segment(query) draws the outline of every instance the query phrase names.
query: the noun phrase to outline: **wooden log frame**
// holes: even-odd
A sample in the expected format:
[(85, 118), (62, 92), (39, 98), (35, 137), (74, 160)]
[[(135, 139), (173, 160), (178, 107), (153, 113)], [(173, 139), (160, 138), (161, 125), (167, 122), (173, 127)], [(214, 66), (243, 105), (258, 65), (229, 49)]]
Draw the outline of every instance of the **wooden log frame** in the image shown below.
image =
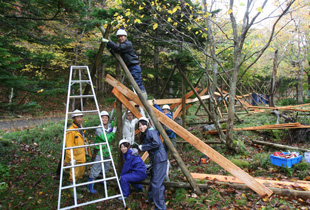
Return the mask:
[[(183, 109), (182, 103), (177, 103), (173, 104), (174, 105), (176, 104), (177, 107), (179, 104), (179, 106), (173, 114), (173, 119), (174, 119), (182, 114), (181, 110)], [(193, 95), (194, 93), (195, 92), (191, 91), (185, 95), (185, 99), (187, 99)], [(170, 106), (171, 111), (175, 106)], [(190, 106), (189, 104), (186, 108), (187, 111)], [(200, 89), (196, 87), (195, 90), (197, 91)]]
[[(235, 128), (232, 130), (237, 131), (255, 130), (262, 130), (279, 129), (286, 129), (303, 128), (310, 128), (310, 125), (301, 125), (301, 123), (286, 123), (284, 124), (269, 125), (257, 126), (251, 127), (239, 128)], [(217, 130), (213, 130), (211, 131), (206, 131), (205, 134), (217, 134)], [(227, 130), (223, 130), (224, 133)]]
[[(172, 120), (162, 113), (155, 108), (151, 106), (152, 110), (159, 120), (171, 129), (182, 138), (187, 141), (195, 147), (204, 154), (209, 157), (227, 171), (240, 179), (244, 181), (244, 183), (261, 196), (272, 196), (273, 192), (258, 182), (252, 177), (247, 173), (234, 164), (212, 148), (204, 143), (202, 141)], [(128, 98), (136, 103), (140, 106), (142, 106), (142, 104), (136, 94), (135, 94), (122, 84), (109, 75), (106, 75), (106, 82), (115, 87), (123, 94)]]
[[(302, 188), (306, 191), (310, 191), (310, 182), (308, 181), (298, 181), (298, 180), (293, 182), (285, 181), (267, 180), (268, 179), (255, 178), (258, 182), (268, 185), (268, 187), (282, 188), (287, 187), (293, 187), (291, 186)], [(212, 181), (214, 181), (212, 180), (224, 182), (237, 183), (244, 184), (244, 182), (236, 177), (230, 176), (219, 175), (209, 174), (191, 173), (192, 177), (195, 179), (204, 179)]]
[[(155, 126), (160, 134), (163, 138), (173, 157), (174, 157), (182, 171), (193, 188), (193, 189), (197, 194), (201, 194), (201, 192), (195, 181), (194, 181), (189, 172), (181, 157), (169, 138), (162, 126), (155, 115), (153, 110), (149, 103), (148, 103), (139, 87), (130, 72), (120, 55), (117, 53), (112, 53), (123, 69), (126, 75), (134, 89), (137, 94), (137, 95), (131, 91), (123, 85), (124, 89), (122, 91), (126, 90), (135, 97), (136, 101), (135, 101), (137, 104), (137, 100), (140, 104), (139, 105), (144, 107), (148, 113)], [(125, 95), (123, 91), (122, 93)]]

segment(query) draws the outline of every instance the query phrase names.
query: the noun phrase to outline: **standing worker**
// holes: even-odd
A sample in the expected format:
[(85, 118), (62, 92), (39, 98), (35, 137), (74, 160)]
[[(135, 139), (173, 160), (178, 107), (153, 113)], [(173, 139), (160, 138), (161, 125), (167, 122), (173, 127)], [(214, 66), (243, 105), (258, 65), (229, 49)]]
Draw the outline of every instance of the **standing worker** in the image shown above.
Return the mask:
[[(106, 141), (105, 135), (103, 129), (101, 128), (97, 128), (95, 133), (96, 135), (96, 143), (99, 143), (108, 142), (110, 147), (111, 148), (110, 144), (114, 138), (117, 129), (114, 125), (115, 122), (113, 120), (110, 125), (109, 122), (109, 113), (106, 111), (102, 111), (100, 114), (105, 131), (106, 135), (108, 141)], [(100, 172), (105, 173), (107, 173), (110, 169), (110, 161), (106, 162), (104, 162), (104, 171), (103, 171), (101, 163), (96, 163), (92, 166), (88, 180), (88, 181), (92, 181), (99, 176)], [(106, 145), (101, 145), (102, 149), (102, 152), (103, 160), (110, 159), (108, 148)], [(100, 150), (99, 146), (97, 146), (96, 145), (94, 154), (95, 158), (95, 161), (101, 161)], [(90, 193), (94, 194), (98, 192), (94, 188), (94, 183), (90, 184), (88, 184), (88, 188), (90, 192)]]
[(120, 182), (122, 190), (123, 195), (125, 199), (130, 196), (130, 183), (135, 189), (135, 190), (140, 192), (144, 191), (144, 189), (142, 185), (136, 183), (145, 180), (147, 177), (146, 171), (146, 167), (143, 161), (140, 156), (139, 157), (138, 150), (135, 148), (130, 148), (131, 146), (130, 142), (126, 139), (122, 139), (119, 143), (119, 147), (123, 155), (125, 162), (122, 169), (120, 176)]
[[(65, 146), (68, 147), (72, 147), (85, 145), (86, 138), (85, 137), (85, 130), (80, 130), (78, 131), (68, 131), (66, 134), (66, 141)], [(83, 148), (79, 148), (73, 149), (73, 161), (71, 158), (71, 149), (67, 149), (65, 153), (65, 162), (71, 165), (73, 162), (73, 165), (80, 164), (82, 164), (86, 162), (86, 149), (82, 147)], [(75, 110), (72, 115), (73, 124), (67, 129), (75, 129), (82, 128), (83, 119), (83, 115), (81, 111), (79, 110)], [(85, 171), (85, 166), (81, 166), (79, 167), (75, 167), (74, 170), (74, 175), (76, 183), (79, 179), (81, 179)], [(72, 168), (70, 171), (69, 183), (70, 182), (71, 186), (73, 183)], [(79, 197), (83, 197), (82, 196), (78, 194)]]
[(123, 29), (119, 29), (116, 34), (118, 38), (119, 42), (119, 44), (115, 44), (114, 42), (104, 38), (102, 38), (102, 42), (107, 43), (107, 46), (113, 50), (114, 52), (119, 53), (128, 68), (137, 84), (139, 87), (145, 99), (147, 100), (147, 94), (145, 88), (142, 83), (141, 74), (141, 69), (139, 65), (139, 61), (138, 57), (135, 53), (132, 44), (127, 38), (127, 32)]
[[(135, 127), (138, 122), (138, 119), (136, 118), (134, 118), (133, 113), (129, 110), (124, 113), (122, 118), (123, 120), (123, 139), (125, 139), (129, 140), (130, 145), (132, 145), (134, 144), (135, 132)], [(145, 115), (144, 110), (140, 107), (139, 107), (141, 115), (144, 117), (145, 117)]]
[[(161, 107), (163, 108), (161, 108), (156, 104), (156, 100), (154, 99), (153, 99), (153, 103), (154, 107), (163, 113), (168, 117), (173, 120), (173, 116), (170, 109), (170, 106), (166, 104)], [(166, 126), (164, 124), (163, 127), (168, 136), (173, 144), (173, 145), (176, 149), (176, 133)], [(167, 144), (163, 144), (165, 145), (166, 152), (168, 149), (166, 145)]]
[(165, 189), (164, 184), (164, 180), (166, 175), (167, 167), (167, 155), (163, 144), (160, 139), (158, 131), (150, 127), (148, 119), (144, 117), (141, 117), (138, 122), (139, 128), (141, 132), (141, 139), (145, 144), (138, 146), (141, 151), (148, 151), (150, 159), (151, 159), (153, 167), (153, 171), (148, 192), (148, 199), (149, 203), (154, 202), (156, 209), (166, 210), (166, 207), (164, 193)]

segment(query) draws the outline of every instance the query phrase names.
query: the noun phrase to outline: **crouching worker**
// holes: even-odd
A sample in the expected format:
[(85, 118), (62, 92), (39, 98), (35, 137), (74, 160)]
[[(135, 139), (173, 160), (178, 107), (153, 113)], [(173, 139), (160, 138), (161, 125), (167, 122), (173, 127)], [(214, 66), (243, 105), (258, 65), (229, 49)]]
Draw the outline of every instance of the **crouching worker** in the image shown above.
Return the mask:
[(152, 174), (149, 188), (148, 193), (148, 202), (154, 202), (156, 209), (166, 210), (166, 206), (165, 202), (164, 193), (165, 189), (164, 184), (164, 180), (166, 176), (167, 166), (167, 155), (163, 144), (160, 139), (158, 131), (150, 127), (148, 119), (144, 117), (141, 117), (138, 122), (139, 128), (141, 132), (141, 139), (144, 144), (139, 146), (140, 151), (148, 151), (150, 159), (151, 159), (153, 167), (153, 174)]
[[(106, 135), (106, 137), (102, 128), (97, 128), (95, 133), (96, 135), (96, 143), (101, 143), (106, 142), (106, 139), (107, 138), (108, 143), (110, 144), (114, 138), (117, 129), (114, 125), (114, 120), (111, 124), (107, 123), (109, 122), (109, 114), (107, 111), (103, 111), (100, 113), (103, 125)], [(104, 172), (102, 168), (102, 163), (97, 163), (92, 166), (88, 180), (88, 181), (92, 181), (99, 176), (100, 172), (105, 173), (107, 173), (110, 169), (110, 162), (112, 161), (106, 161), (108, 162), (104, 162)], [(109, 153), (108, 148), (105, 144), (101, 145), (102, 149), (103, 156), (103, 160), (111, 159)], [(95, 157), (95, 161), (101, 161), (100, 151), (100, 147), (98, 146), (97, 145), (94, 153)], [(94, 183), (90, 184), (88, 184), (88, 188), (90, 192), (90, 193), (94, 194), (98, 192), (94, 188)], [(111, 150), (111, 145), (110, 148)]]
[(130, 195), (130, 184), (138, 191), (144, 191), (143, 186), (140, 184), (135, 183), (145, 180), (147, 177), (146, 171), (146, 167), (143, 161), (140, 156), (139, 157), (138, 150), (135, 148), (130, 148), (130, 144), (129, 140), (125, 139), (122, 139), (119, 143), (119, 147), (123, 154), (123, 155), (125, 162), (122, 169), (120, 176), (120, 182), (122, 190), (123, 195), (125, 199)]

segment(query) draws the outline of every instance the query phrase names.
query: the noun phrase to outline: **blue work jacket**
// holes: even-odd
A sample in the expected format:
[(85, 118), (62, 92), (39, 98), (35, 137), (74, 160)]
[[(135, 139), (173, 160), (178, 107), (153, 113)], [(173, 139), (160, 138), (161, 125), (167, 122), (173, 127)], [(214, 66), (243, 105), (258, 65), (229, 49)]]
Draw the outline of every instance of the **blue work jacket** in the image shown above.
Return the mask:
[(153, 163), (157, 163), (165, 161), (167, 161), (167, 155), (162, 142), (160, 139), (158, 131), (153, 128), (148, 128), (145, 133), (146, 134), (142, 135), (142, 140), (144, 143), (142, 146), (142, 151), (148, 151), (149, 155), (150, 158)]
[[(165, 131), (170, 139), (175, 138), (176, 138), (176, 133), (174, 132), (169, 128), (169, 130), (165, 130)], [(172, 113), (170, 112), (166, 114), (165, 115), (171, 119), (173, 119)], [(156, 104), (154, 104), (154, 107), (163, 113), (162, 109)], [(167, 125), (166, 127), (168, 128)]]
[(121, 174), (121, 176), (127, 173), (131, 173), (133, 172), (140, 173), (143, 175), (144, 173), (146, 177), (146, 168), (145, 164), (141, 158), (138, 153), (138, 150), (135, 148), (131, 149), (131, 148), (124, 154), (123, 155), (125, 162), (122, 169), (120, 176)]

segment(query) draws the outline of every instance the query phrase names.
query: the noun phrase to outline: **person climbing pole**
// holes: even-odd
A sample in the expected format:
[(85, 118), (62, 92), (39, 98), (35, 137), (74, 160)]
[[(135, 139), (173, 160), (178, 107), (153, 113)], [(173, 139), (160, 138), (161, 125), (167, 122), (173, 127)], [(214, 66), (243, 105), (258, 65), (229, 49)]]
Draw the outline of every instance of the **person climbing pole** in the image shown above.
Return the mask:
[(113, 50), (114, 52), (119, 53), (129, 70), (140, 89), (145, 99), (147, 100), (147, 94), (144, 86), (143, 85), (141, 77), (141, 68), (139, 64), (139, 60), (137, 55), (135, 54), (132, 43), (127, 39), (127, 32), (123, 29), (119, 29), (116, 34), (118, 38), (119, 42), (119, 44), (114, 43), (114, 42), (104, 38), (102, 38), (102, 43), (107, 43), (107, 47)]

